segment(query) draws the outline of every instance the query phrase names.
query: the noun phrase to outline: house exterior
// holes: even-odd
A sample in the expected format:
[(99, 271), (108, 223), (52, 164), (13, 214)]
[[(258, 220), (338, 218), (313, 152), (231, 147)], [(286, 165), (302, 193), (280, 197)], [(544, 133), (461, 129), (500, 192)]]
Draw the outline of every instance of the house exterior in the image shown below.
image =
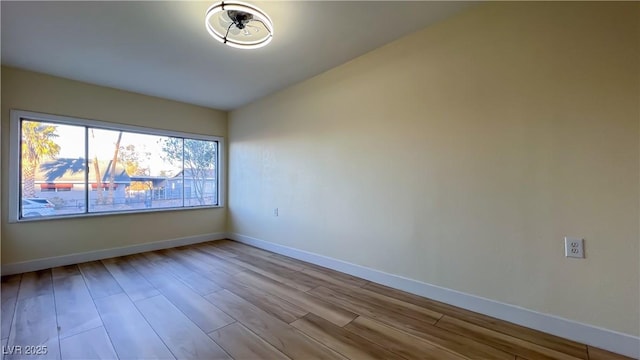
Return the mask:
[[(93, 160), (90, 160), (88, 165), (89, 173), (86, 173), (85, 159), (59, 158), (41, 163), (35, 174), (35, 181), (36, 197), (50, 200), (59, 210), (70, 209), (77, 209), (85, 207), (85, 176), (88, 175), (89, 193), (89, 204), (96, 205), (99, 199), (100, 191), (106, 199), (109, 189), (109, 184), (111, 176), (112, 161), (98, 161), (101, 178), (99, 185), (95, 176)], [(126, 200), (126, 188), (131, 184), (131, 179), (121, 164), (117, 163), (115, 167), (113, 204), (124, 204)]]
[(216, 192), (217, 184), (216, 169), (198, 169), (188, 168), (179, 172), (174, 176), (167, 179), (166, 192), (168, 198), (180, 198), (184, 190), (185, 205), (200, 205), (205, 204), (210, 205), (218, 203)]
[[(116, 163), (113, 185), (113, 203), (100, 203), (100, 191), (103, 199), (107, 199), (110, 185), (111, 171), (111, 161), (98, 161), (100, 173), (100, 182), (96, 181), (93, 160), (89, 160), (87, 173), (84, 159), (60, 158), (41, 163), (35, 175), (36, 198), (47, 199), (55, 205), (57, 213), (75, 213), (85, 208), (85, 176), (87, 176), (89, 189), (88, 198), (90, 211), (112, 211), (115, 207), (120, 210), (136, 208), (165, 207), (182, 206), (184, 193), (184, 204), (188, 206), (209, 205), (215, 205), (218, 201), (216, 194), (217, 182), (215, 169), (186, 169), (171, 177), (129, 175), (120, 163)], [(135, 184), (143, 185), (136, 189)]]

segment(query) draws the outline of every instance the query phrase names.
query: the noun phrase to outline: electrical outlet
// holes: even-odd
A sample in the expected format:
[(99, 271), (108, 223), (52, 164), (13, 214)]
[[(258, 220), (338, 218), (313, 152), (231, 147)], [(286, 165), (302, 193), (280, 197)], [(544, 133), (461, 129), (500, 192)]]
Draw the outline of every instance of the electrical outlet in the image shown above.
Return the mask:
[(565, 256), (575, 258), (584, 258), (584, 240), (579, 238), (565, 237)]
[(278, 217), (279, 215), (279, 210), (278, 208), (274, 208), (273, 213), (275, 217)]

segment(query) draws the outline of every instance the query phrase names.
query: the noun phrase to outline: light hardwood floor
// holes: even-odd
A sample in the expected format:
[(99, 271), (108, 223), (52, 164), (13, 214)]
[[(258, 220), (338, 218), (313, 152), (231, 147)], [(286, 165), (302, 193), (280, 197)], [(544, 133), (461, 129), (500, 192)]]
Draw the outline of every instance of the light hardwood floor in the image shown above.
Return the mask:
[[(429, 359), (625, 359), (618, 355), (373, 283), (341, 273), (227, 240), (223, 240), (4, 277), (2, 281), (1, 335), (4, 358), (104, 359), (174, 359)], [(36, 346), (46, 346), (46, 353), (40, 356), (26, 355), (26, 351), (43, 350)]]

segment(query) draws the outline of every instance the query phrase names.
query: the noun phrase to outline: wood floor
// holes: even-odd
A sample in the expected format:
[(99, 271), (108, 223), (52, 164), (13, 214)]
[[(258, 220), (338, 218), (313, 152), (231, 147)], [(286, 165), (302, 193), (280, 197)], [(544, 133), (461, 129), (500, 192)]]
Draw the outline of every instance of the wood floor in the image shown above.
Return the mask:
[[(188, 358), (193, 359), (460, 359), (620, 359), (624, 357), (423, 298), (310, 264), (226, 240), (9, 276), (2, 279), (2, 304), (1, 333), (4, 359), (28, 358), (85, 359), (101, 358), (114, 359)], [(25, 354), (43, 352), (40, 356)]]

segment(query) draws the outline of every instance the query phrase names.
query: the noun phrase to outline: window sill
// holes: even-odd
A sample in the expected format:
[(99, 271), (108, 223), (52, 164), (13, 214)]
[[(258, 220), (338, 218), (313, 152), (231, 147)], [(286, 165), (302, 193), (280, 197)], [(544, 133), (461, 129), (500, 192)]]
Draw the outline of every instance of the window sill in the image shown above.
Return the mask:
[(210, 206), (199, 206), (176, 208), (151, 209), (111, 212), (99, 212), (75, 214), (52, 216), (35, 217), (18, 219), (11, 219), (8, 223), (25, 223), (45, 221), (59, 220), (83, 218), (124, 215), (139, 214), (145, 214), (169, 212), (174, 212), (195, 210), (214, 209), (221, 209), (225, 207), (224, 205), (214, 205)]

